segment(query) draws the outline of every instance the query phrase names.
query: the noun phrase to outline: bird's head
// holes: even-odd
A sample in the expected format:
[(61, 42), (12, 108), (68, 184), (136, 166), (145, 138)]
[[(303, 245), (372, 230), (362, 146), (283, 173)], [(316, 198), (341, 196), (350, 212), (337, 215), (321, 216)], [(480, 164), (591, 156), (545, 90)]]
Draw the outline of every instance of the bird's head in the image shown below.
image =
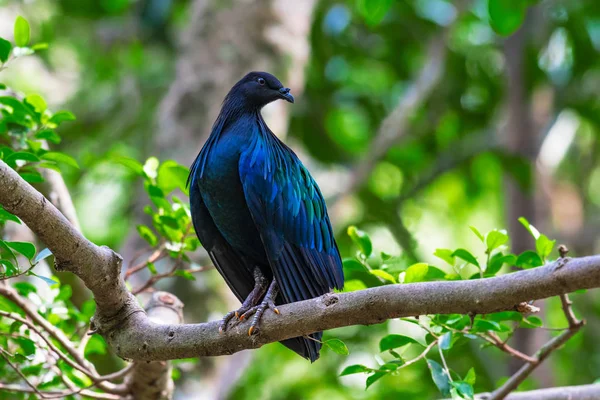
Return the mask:
[(281, 82), (274, 76), (266, 72), (250, 72), (235, 85), (231, 90), (228, 96), (229, 98), (234, 97), (238, 100), (243, 102), (245, 106), (250, 106), (254, 108), (260, 108), (278, 99), (282, 99), (294, 104), (294, 98), (290, 93), (290, 89), (283, 86)]

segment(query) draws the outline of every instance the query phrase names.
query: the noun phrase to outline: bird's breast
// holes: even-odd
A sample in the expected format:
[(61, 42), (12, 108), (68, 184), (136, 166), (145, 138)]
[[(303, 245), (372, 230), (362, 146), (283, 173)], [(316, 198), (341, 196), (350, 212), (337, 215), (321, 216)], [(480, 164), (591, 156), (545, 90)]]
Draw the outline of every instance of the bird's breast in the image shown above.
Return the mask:
[(239, 158), (244, 146), (240, 146), (240, 138), (231, 135), (223, 137), (209, 152), (204, 172), (199, 182), (201, 195), (215, 224), (223, 236), (233, 248), (258, 262), (266, 262), (266, 257), (260, 237), (247, 205), (239, 175)]

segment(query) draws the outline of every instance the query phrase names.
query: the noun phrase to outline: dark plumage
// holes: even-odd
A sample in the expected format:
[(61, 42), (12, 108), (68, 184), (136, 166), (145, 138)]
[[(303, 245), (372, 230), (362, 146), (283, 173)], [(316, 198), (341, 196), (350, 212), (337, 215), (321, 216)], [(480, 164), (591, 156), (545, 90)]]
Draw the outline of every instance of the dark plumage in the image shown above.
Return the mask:
[[(260, 109), (274, 100), (283, 99), (293, 103), (293, 97), (274, 75), (263, 72), (251, 72), (238, 82), (227, 95), (209, 138), (194, 162), (189, 176), (191, 213), (197, 235), (216, 267), (239, 300), (244, 302), (236, 316), (256, 313), (252, 326), (257, 329), (260, 317), (267, 307), (277, 310), (272, 303), (281, 304), (313, 298), (343, 286), (344, 280), (341, 261), (322, 195), (316, 183), (293, 151), (272, 133), (261, 116)], [(281, 343), (312, 362), (319, 357), (320, 342), (306, 338), (292, 338)], [(224, 330), (233, 312), (225, 317), (222, 326)], [(322, 332), (311, 334), (316, 339), (321, 340)], [(265, 296), (264, 291), (274, 279), (277, 284), (271, 284)]]

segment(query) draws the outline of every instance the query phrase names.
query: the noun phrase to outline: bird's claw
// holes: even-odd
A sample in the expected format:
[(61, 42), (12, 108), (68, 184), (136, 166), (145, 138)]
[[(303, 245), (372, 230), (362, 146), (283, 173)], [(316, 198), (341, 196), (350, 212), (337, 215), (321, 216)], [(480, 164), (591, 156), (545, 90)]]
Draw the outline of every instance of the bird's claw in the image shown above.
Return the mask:
[(271, 309), (275, 313), (279, 315), (280, 312), (274, 303), (271, 299), (266, 299), (259, 305), (251, 308), (242, 315), (241, 319), (247, 318), (254, 315), (250, 328), (248, 330), (248, 335), (251, 336), (254, 334), (258, 334), (259, 330), (260, 321), (262, 316), (267, 309)]

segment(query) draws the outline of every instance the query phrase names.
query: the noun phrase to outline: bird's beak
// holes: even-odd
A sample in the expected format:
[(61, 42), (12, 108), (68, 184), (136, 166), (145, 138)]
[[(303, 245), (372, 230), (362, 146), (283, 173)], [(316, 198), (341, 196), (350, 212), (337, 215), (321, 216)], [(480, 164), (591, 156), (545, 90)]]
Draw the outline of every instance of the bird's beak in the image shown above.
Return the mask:
[(290, 92), (290, 88), (286, 88), (284, 87), (279, 89), (279, 93), (281, 98), (291, 103), (294, 103), (294, 97), (288, 92)]

